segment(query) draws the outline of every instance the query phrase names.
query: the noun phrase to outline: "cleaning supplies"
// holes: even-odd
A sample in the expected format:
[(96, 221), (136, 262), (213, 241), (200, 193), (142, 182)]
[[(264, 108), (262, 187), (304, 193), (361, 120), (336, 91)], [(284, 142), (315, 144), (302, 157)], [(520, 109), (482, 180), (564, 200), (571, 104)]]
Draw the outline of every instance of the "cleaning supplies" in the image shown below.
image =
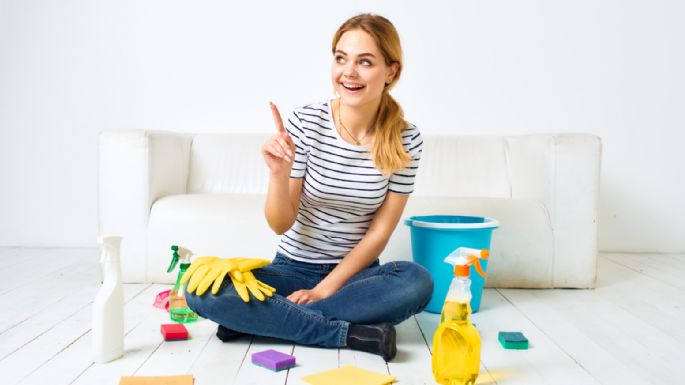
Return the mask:
[(103, 283), (94, 300), (92, 307), (92, 330), (91, 328), (93, 358), (95, 362), (102, 364), (123, 356), (124, 326), (123, 312), (124, 310), (123, 289), (119, 256), (120, 246), (122, 238), (118, 236), (103, 236), (98, 239), (101, 246), (101, 255), (100, 262), (102, 266)]
[(173, 250), (172, 260), (166, 272), (172, 272), (180, 260), (179, 269), (179, 273), (174, 287), (169, 294), (169, 311), (171, 320), (183, 323), (197, 322), (198, 316), (193, 310), (188, 307), (185, 296), (185, 284), (181, 282), (183, 276), (190, 265), (190, 259), (192, 252), (187, 249), (173, 244), (170, 249)]
[(469, 320), (471, 295), (470, 288), (470, 265), (474, 264), (476, 270), (482, 277), (486, 276), (480, 265), (480, 258), (487, 259), (489, 250), (483, 250), (460, 247), (448, 255), (443, 261), (454, 265), (454, 277), (450, 285), (441, 314), (440, 323), (434, 335), (432, 354), (432, 370), (436, 381), (443, 385), (474, 385), (479, 373), (481, 344), (481, 339), (477, 330)]
[(213, 294), (217, 294), (226, 275), (230, 277), (234, 288), (244, 302), (249, 302), (249, 292), (260, 301), (264, 301), (266, 297), (271, 297), (276, 289), (256, 279), (252, 270), (268, 265), (270, 261), (264, 259), (248, 258), (221, 258), (213, 256), (203, 256), (196, 259), (181, 280), (181, 284), (188, 283), (187, 292), (202, 296), (211, 285)]
[(252, 354), (252, 363), (259, 366), (269, 369), (276, 372), (294, 367), (296, 366), (296, 357), (271, 349), (269, 349), (264, 351), (258, 352)]
[(182, 323), (175, 323), (171, 324), (164, 324), (160, 325), (160, 331), (165, 341), (187, 340), (189, 336), (188, 330), (186, 328)]
[(498, 339), (503, 348), (506, 349), (525, 350), (529, 348), (528, 339), (520, 332), (508, 332), (500, 331), (498, 334)]

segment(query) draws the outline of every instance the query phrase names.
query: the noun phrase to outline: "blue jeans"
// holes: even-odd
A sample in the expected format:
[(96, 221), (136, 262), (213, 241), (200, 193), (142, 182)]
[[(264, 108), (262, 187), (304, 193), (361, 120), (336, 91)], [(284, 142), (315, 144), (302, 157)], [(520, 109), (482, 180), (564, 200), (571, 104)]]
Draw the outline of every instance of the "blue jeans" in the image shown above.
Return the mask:
[(233, 330), (249, 334), (279, 338), (302, 344), (329, 347), (345, 347), (349, 324), (375, 324), (385, 322), (396, 324), (423, 310), (431, 298), (434, 283), (426, 269), (412, 262), (391, 262), (381, 265), (377, 261), (354, 276), (333, 295), (325, 299), (304, 305), (296, 304), (285, 297), (300, 289), (312, 289), (335, 268), (336, 264), (313, 264), (295, 261), (278, 253), (271, 264), (253, 271), (255, 278), (277, 289), (273, 296), (261, 302), (252, 297), (247, 304), (239, 297), (227, 276), (216, 296), (209, 291), (200, 296), (186, 292), (188, 306), (201, 316)]

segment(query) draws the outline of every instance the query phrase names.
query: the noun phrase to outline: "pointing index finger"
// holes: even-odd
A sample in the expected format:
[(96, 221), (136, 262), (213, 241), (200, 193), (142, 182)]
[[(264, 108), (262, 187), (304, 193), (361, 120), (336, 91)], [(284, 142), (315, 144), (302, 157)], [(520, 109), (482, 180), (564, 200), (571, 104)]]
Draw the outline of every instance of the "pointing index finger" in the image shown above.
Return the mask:
[(275, 124), (279, 133), (286, 133), (282, 119), (277, 107), (271, 102), (269, 102)]

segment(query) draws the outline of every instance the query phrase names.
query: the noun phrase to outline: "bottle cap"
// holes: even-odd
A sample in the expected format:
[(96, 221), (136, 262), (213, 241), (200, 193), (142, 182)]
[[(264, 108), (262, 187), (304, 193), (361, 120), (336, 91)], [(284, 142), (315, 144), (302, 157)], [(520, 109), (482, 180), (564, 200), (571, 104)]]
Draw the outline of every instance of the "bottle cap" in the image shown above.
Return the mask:
[(470, 274), (470, 266), (468, 265), (455, 265), (454, 268), (454, 275), (457, 276), (468, 277)]

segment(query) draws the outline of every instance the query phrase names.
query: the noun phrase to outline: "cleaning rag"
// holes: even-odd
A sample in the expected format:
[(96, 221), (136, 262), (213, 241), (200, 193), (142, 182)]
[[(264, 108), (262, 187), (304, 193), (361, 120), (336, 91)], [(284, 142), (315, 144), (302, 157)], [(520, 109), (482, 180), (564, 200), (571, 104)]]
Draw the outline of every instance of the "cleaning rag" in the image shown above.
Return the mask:
[(391, 376), (367, 370), (352, 365), (348, 365), (340, 368), (334, 369), (303, 377), (302, 380), (313, 385), (348, 385), (352, 384), (357, 385), (385, 385), (394, 382), (395, 378)]
[(153, 306), (169, 312), (169, 299), (170, 291), (172, 290), (166, 290), (157, 294), (154, 301)]

